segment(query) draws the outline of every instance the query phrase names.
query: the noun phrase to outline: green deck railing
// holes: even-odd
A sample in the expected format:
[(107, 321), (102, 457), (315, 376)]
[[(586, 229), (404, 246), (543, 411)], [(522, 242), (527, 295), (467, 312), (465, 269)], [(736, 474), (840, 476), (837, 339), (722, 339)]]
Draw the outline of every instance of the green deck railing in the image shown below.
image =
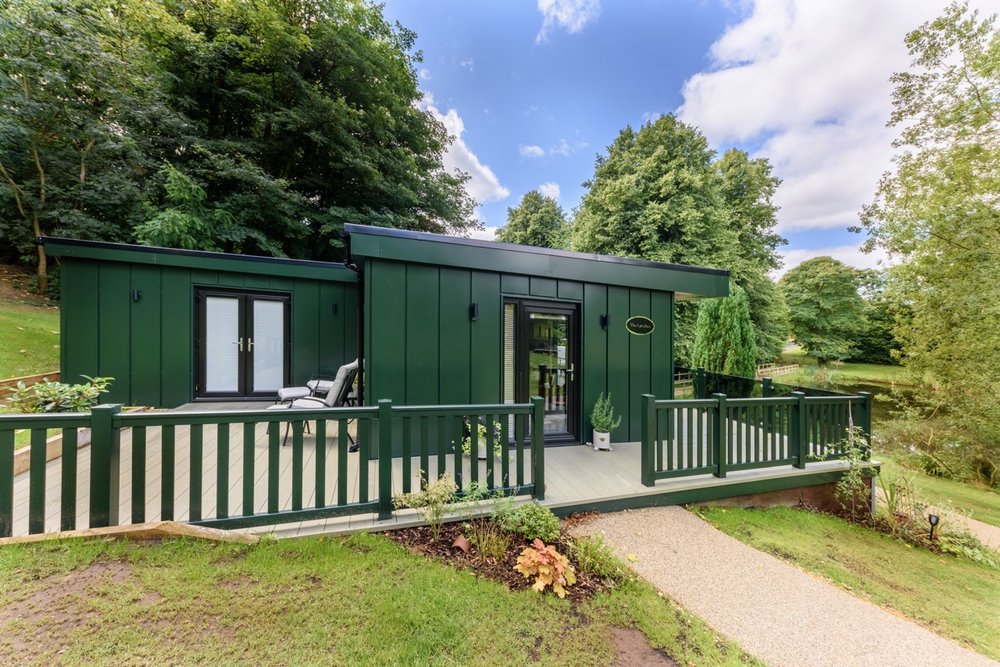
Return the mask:
[(851, 426), (860, 427), (867, 436), (871, 433), (871, 395), (807, 396), (801, 392), (794, 392), (788, 397), (748, 398), (732, 399), (723, 394), (714, 394), (711, 398), (687, 400), (658, 400), (652, 395), (643, 395), (641, 419), (641, 478), (644, 485), (652, 487), (657, 479), (704, 474), (724, 478), (727, 472), (790, 465), (803, 469), (809, 460), (842, 458), (845, 454), (844, 444)]
[[(76, 529), (79, 522), (93, 528), (151, 520), (180, 520), (213, 527), (236, 528), (294, 522), (370, 512), (387, 518), (393, 510), (393, 497), (443, 475), (453, 478), (462, 492), (475, 482), (506, 494), (544, 497), (543, 406), (539, 397), (526, 404), (434, 406), (396, 406), (384, 399), (377, 406), (315, 410), (271, 410), (123, 413), (118, 405), (97, 406), (88, 414), (54, 415), (0, 415), (0, 537)], [(499, 424), (499, 430), (487, 429), (487, 450), (491, 455), (484, 461), (462, 455), (461, 439), (471, 432), (475, 438), (476, 423)], [(30, 430), (30, 471), (15, 477), (15, 431)], [(61, 429), (62, 437), (58, 461), (46, 462), (49, 429)], [(493, 456), (495, 440), (507, 444), (501, 457)]]

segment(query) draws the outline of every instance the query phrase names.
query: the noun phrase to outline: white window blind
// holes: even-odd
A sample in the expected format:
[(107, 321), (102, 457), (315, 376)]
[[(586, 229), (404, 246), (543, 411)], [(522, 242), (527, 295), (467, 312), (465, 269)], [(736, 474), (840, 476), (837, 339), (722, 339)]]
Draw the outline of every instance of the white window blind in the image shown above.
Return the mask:
[(205, 347), (205, 392), (237, 392), (239, 372), (239, 298), (208, 296), (206, 300)]

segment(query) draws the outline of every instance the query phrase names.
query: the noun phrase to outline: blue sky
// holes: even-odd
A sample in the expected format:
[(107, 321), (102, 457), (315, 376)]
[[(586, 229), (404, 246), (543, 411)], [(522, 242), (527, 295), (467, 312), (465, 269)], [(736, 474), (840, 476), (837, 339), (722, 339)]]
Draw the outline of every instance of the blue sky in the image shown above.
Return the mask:
[(906, 32), (940, 13), (944, 3), (918, 0), (881, 0), (714, 2), (707, 0), (552, 0), (497, 2), (389, 0), (385, 15), (416, 32), (424, 58), (419, 74), (426, 105), (456, 137), (445, 162), (472, 175), (468, 188), (480, 204), (478, 212), (488, 238), (525, 193), (535, 188), (556, 197), (568, 215), (578, 205), (596, 158), (626, 125), (636, 127), (659, 114), (672, 112), (701, 129), (717, 151), (738, 145), (757, 157), (768, 157), (784, 182), (778, 193), (780, 231), (790, 240), (784, 250), (786, 269), (814, 255), (829, 254), (856, 266), (872, 266), (883, 257), (860, 254), (861, 237), (846, 230), (875, 192), (879, 175), (891, 166), (893, 131), (884, 127), (891, 108), (889, 75), (909, 65), (903, 42)]

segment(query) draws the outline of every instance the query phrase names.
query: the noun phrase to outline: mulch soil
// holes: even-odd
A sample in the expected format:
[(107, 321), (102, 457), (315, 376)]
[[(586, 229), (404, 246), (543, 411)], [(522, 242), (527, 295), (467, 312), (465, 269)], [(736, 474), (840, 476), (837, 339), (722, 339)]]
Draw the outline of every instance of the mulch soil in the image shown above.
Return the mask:
[[(530, 589), (534, 578), (526, 578), (514, 570), (518, 556), (531, 543), (515, 535), (503, 558), (499, 560), (481, 557), (474, 546), (466, 554), (461, 548), (452, 546), (458, 536), (464, 535), (468, 538), (468, 532), (463, 527), (463, 521), (442, 525), (440, 538), (435, 540), (429, 526), (400, 529), (386, 532), (387, 537), (403, 545), (413, 553), (427, 556), (457, 568), (473, 572), (478, 576), (496, 581), (506, 585), (512, 590)], [(571, 518), (565, 522), (558, 540), (548, 544), (556, 547), (559, 553), (568, 556), (576, 574), (576, 584), (567, 588), (566, 598), (574, 603), (581, 602), (608, 588), (608, 584), (600, 578), (581, 571), (574, 559), (570, 545), (571, 539), (567, 533), (567, 525), (580, 520)], [(550, 589), (546, 589), (545, 594), (552, 594)]]

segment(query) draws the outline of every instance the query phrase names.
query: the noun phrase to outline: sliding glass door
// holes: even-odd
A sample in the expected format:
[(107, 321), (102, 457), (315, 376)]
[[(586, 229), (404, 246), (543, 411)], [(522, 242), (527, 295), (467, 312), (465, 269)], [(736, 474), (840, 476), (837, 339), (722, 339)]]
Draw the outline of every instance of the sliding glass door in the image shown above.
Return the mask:
[(198, 375), (195, 395), (200, 398), (236, 398), (269, 397), (276, 395), (277, 390), (288, 383), (289, 353), (289, 297), (284, 295), (208, 290), (199, 290), (196, 296), (198, 307), (198, 330), (197, 341)]

